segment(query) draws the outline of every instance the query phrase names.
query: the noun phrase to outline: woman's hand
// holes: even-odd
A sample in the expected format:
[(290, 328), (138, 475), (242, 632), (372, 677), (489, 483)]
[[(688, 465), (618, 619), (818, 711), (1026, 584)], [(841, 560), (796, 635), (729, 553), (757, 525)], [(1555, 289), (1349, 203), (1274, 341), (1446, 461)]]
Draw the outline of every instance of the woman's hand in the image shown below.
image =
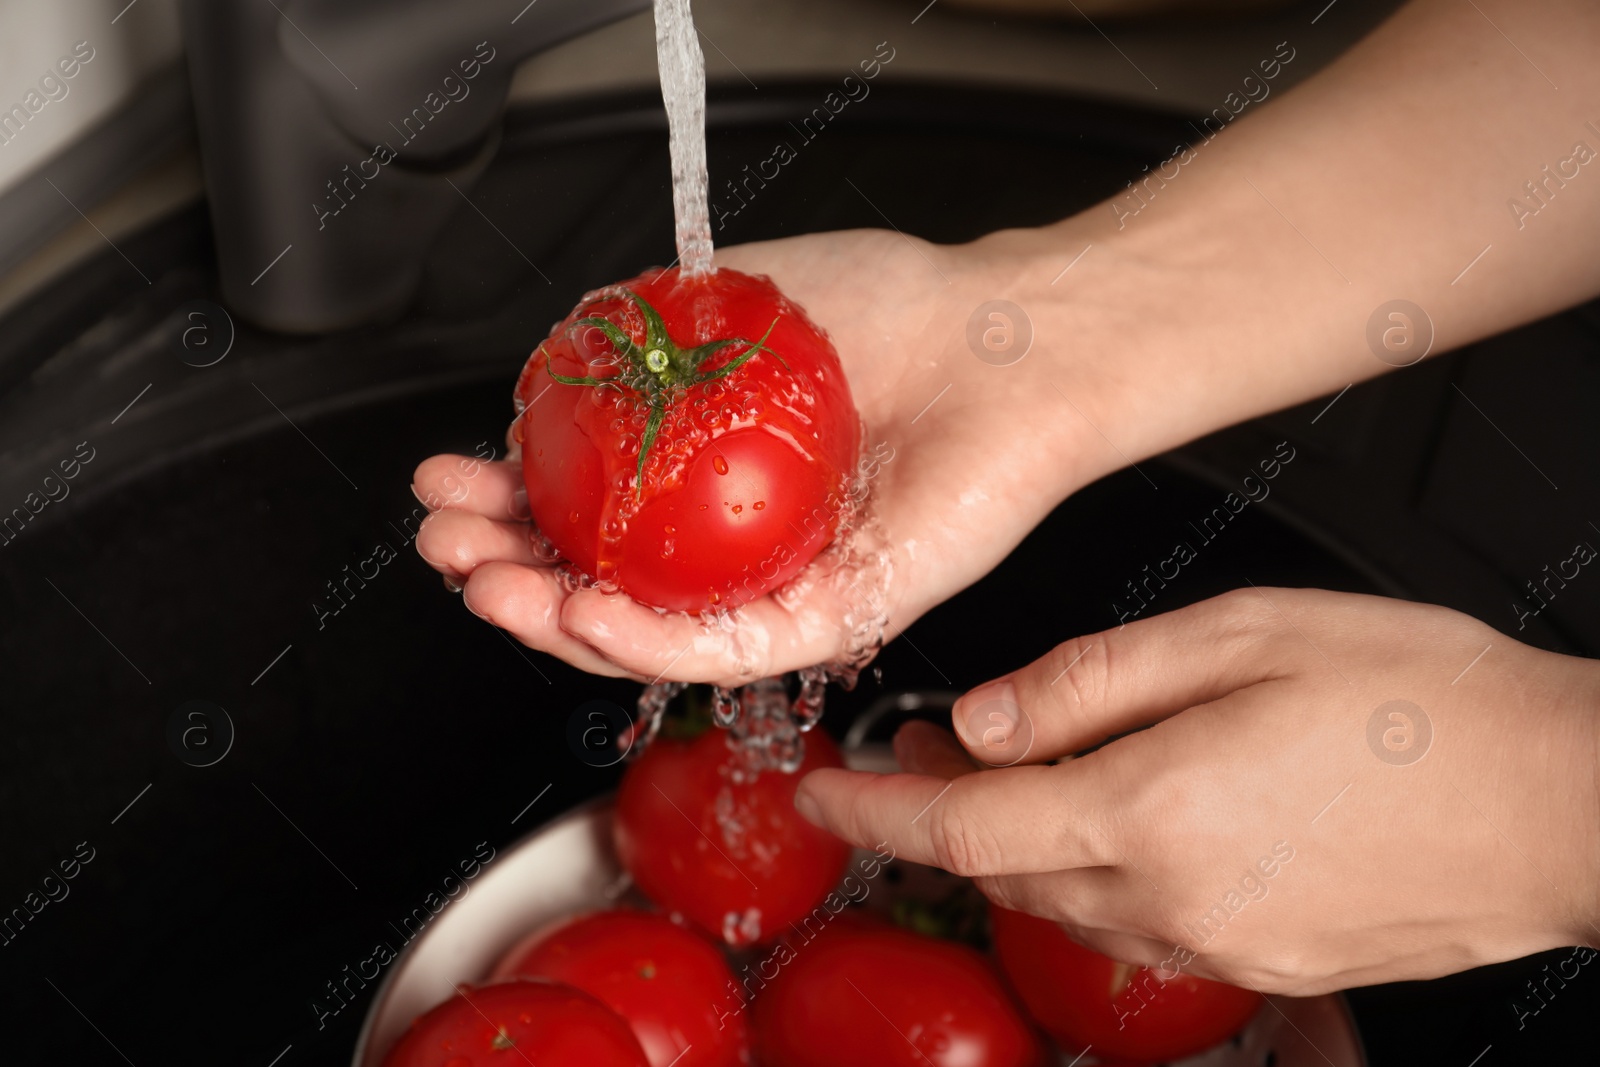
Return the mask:
[(1124, 462), (1084, 419), (1098, 407), (1088, 369), (1069, 370), (1046, 342), (1008, 366), (1003, 351), (982, 360), (968, 344), (968, 321), (982, 303), (1028, 289), (1044, 292), (1061, 265), (1052, 258), (1035, 259), (1033, 248), (1049, 242), (990, 239), (961, 247), (939, 247), (884, 231), (856, 231), (795, 238), (719, 251), (717, 265), (766, 274), (832, 333), (866, 429), (863, 442), (876, 528), (863, 532), (863, 553), (883, 552), (887, 561), (837, 567), (821, 560), (785, 593), (742, 606), (739, 640), (686, 616), (664, 616), (621, 595), (565, 591), (552, 568), (534, 557), (518, 459), (513, 457), (464, 482), (456, 477), (458, 456), (435, 456), (418, 467), (413, 489), (432, 512), (416, 540), (419, 553), (463, 591), (469, 609), (526, 643), (595, 673), (730, 683), (835, 660), (861, 635), (853, 626), (885, 618), (890, 639), (924, 611), (988, 572), (1067, 493)]
[[(1454, 611), (1381, 598), (1305, 590), (1252, 588), (1063, 644), (1042, 660), (966, 694), (953, 710), (957, 738), (927, 723), (909, 724), (895, 740), (904, 775), (818, 770), (803, 781), (796, 804), (810, 818), (859, 846), (889, 842), (899, 856), (968, 875), (997, 903), (1060, 921), (1076, 939), (1116, 959), (1151, 966), (1195, 954), (1184, 970), (1267, 992), (1309, 994), (1368, 983), (1432, 977), (1565, 944), (1600, 942), (1600, 822), (1596, 784), (1596, 718), (1600, 713), (1600, 668), (1593, 662), (1530, 649)], [(1117, 739), (1058, 765), (1050, 761)]]

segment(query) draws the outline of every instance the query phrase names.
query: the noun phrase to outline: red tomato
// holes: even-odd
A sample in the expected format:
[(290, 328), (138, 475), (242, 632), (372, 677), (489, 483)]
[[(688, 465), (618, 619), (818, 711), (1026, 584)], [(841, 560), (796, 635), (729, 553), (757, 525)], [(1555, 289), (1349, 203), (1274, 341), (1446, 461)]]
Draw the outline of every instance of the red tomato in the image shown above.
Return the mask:
[(838, 748), (820, 729), (806, 734), (805, 757), (796, 774), (767, 770), (752, 781), (742, 780), (727, 731), (712, 728), (691, 742), (658, 737), (624, 775), (618, 792), (614, 828), (617, 854), (641, 891), (662, 907), (680, 914), (733, 946), (758, 942), (781, 932), (817, 907), (840, 880), (851, 853), (848, 845), (804, 820), (792, 806), (798, 781), (811, 769), (843, 766)]
[(1001, 964), (1033, 1018), (1070, 1053), (1092, 1045), (1095, 1054), (1151, 1063), (1181, 1058), (1207, 1049), (1238, 1032), (1260, 1007), (1263, 999), (1257, 993), (1181, 973), (1176, 962), (1164, 967), (1144, 968), (1119, 963), (1073, 942), (1056, 923), (993, 906), (990, 910), (994, 946)]
[(654, 1067), (733, 1067), (748, 1061), (748, 1031), (742, 1015), (717, 1010), (726, 1001), (733, 976), (719, 948), (702, 936), (662, 915), (630, 910), (612, 910), (587, 914), (535, 932), (509, 953), (496, 968), (495, 977), (539, 977), (565, 983), (594, 995), (628, 1022)]
[(519, 980), (474, 988), (462, 986), (453, 997), (417, 1018), (384, 1060), (385, 1067), (523, 1067), (530, 1062), (542, 1067), (648, 1067), (648, 1061), (626, 1022), (594, 997), (571, 987), (544, 981)]
[(1044, 1051), (1029, 1023), (1023, 1018), (987, 961), (971, 948), (890, 926), (842, 923), (806, 943), (793, 938), (775, 979), (754, 993), (752, 1004), (759, 1062), (765, 1067), (1036, 1067), (1043, 1062)]
[(671, 610), (708, 611), (749, 602), (788, 580), (831, 541), (847, 508), (848, 480), (858, 455), (860, 425), (837, 354), (825, 333), (767, 279), (726, 269), (692, 280), (668, 268), (589, 294), (530, 357), (517, 383), (515, 438), (521, 443), (529, 506), (537, 526), (561, 553), (606, 588), (613, 584), (643, 603)]

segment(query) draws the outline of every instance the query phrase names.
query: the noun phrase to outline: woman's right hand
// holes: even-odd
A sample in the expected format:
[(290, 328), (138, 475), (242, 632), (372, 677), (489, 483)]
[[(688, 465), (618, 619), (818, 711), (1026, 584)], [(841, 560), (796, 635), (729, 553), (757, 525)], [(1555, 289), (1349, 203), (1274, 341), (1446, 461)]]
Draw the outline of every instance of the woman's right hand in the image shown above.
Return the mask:
[[(936, 246), (887, 231), (854, 231), (804, 236), (722, 250), (717, 265), (768, 275), (832, 334), (865, 428), (861, 473), (869, 481), (872, 528), (860, 531), (857, 558), (838, 566), (823, 558), (784, 592), (742, 606), (739, 639), (684, 615), (663, 615), (620, 594), (568, 590), (533, 552), (519, 460), (508, 458), (470, 479), (458, 478), (460, 457), (435, 456), (418, 467), (413, 488), (432, 512), (417, 539), (418, 553), (463, 590), (467, 608), (524, 642), (595, 673), (730, 684), (842, 658), (850, 646), (878, 636), (853, 627), (874, 623), (891, 639), (925, 611), (988, 572), (1068, 493), (1125, 461), (1088, 420), (1103, 417), (1094, 366), (1043, 332), (1070, 308), (1059, 289), (1047, 296), (1051, 277), (1061, 269), (1045, 230), (999, 236), (964, 246)], [(991, 319), (977, 311), (998, 297), (1051, 309), (1036, 322), (1018, 308)], [(969, 346), (969, 322), (977, 314), (979, 343)]]

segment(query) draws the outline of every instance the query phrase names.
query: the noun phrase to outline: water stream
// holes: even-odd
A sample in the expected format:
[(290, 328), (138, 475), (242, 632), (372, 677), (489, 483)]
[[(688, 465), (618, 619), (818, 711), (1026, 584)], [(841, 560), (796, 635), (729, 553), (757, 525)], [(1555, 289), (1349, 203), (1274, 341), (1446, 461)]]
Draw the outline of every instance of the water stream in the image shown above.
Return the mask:
[(710, 231), (705, 133), (705, 78), (704, 61), (688, 0), (654, 0), (658, 70), (669, 126), (669, 142), (679, 264), (685, 278), (712, 273), (713, 246)]
[[(838, 537), (810, 568), (773, 595), (781, 605), (793, 604), (818, 582), (836, 583), (839, 602), (850, 605), (838, 621), (844, 633), (842, 654), (834, 661), (798, 671), (794, 695), (783, 678), (760, 678), (738, 689), (716, 688), (711, 699), (714, 723), (730, 732), (730, 745), (739, 755), (734, 774), (754, 776), (769, 768), (792, 774), (805, 756), (803, 735), (821, 719), (826, 685), (831, 679), (852, 688), (860, 671), (880, 649), (887, 620), (885, 600), (892, 567), (864, 504), (841, 518)], [(689, 0), (654, 0), (658, 69), (668, 120), (677, 248), (682, 277), (713, 274), (705, 135), (705, 70)], [(656, 735), (669, 704), (686, 688), (681, 682), (648, 685), (639, 697), (632, 755), (638, 755)], [(736, 609), (705, 621), (708, 628), (723, 633), (735, 660), (743, 662), (752, 640), (742, 613)], [(866, 501), (864, 481), (856, 494), (851, 499)]]

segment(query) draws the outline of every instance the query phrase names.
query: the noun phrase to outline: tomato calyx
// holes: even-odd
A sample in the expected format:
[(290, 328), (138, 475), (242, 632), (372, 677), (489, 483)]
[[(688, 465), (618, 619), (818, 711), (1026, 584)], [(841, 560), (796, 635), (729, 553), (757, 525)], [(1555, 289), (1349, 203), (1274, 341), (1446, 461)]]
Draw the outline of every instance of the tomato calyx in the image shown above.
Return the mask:
[[(645, 464), (667, 410), (686, 390), (725, 377), (760, 352), (768, 353), (788, 370), (783, 358), (764, 344), (779, 321), (776, 317), (759, 340), (753, 341), (738, 337), (721, 339), (686, 349), (672, 339), (658, 311), (647, 301), (632, 290), (622, 290), (637, 305), (645, 324), (645, 336), (641, 344), (611, 320), (595, 314), (575, 320), (571, 328), (588, 327), (598, 329), (606, 336), (622, 361), (617, 375), (606, 377), (561, 375), (554, 370), (546, 352), (546, 370), (560, 384), (591, 387), (610, 387), (642, 397), (648, 404), (649, 414), (640, 444), (635, 483), (635, 499), (642, 497)], [(715, 356), (734, 345), (746, 345), (746, 350), (717, 368), (705, 369)]]
[(986, 913), (983, 899), (969, 882), (956, 886), (942, 897), (934, 900), (903, 896), (893, 902), (890, 914), (895, 925), (913, 932), (947, 941), (959, 942), (980, 950), (989, 947), (983, 920)]

